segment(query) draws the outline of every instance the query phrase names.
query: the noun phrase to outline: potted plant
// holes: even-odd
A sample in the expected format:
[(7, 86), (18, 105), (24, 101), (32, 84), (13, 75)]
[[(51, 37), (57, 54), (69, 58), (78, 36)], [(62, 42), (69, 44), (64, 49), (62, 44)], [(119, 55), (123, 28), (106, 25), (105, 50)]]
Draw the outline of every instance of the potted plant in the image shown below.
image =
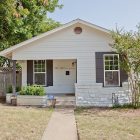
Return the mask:
[[(12, 85), (9, 85), (6, 92), (6, 103), (10, 104), (11, 103), (11, 99), (13, 95), (13, 90)], [(18, 93), (21, 89), (18, 85), (16, 88), (16, 94), (18, 94)]]

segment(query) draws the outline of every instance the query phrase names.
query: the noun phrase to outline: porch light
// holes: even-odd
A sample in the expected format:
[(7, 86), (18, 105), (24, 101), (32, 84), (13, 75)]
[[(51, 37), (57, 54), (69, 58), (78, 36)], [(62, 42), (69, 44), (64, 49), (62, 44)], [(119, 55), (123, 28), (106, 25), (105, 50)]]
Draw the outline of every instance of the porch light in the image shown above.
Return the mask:
[(72, 62), (72, 67), (74, 67), (77, 62)]

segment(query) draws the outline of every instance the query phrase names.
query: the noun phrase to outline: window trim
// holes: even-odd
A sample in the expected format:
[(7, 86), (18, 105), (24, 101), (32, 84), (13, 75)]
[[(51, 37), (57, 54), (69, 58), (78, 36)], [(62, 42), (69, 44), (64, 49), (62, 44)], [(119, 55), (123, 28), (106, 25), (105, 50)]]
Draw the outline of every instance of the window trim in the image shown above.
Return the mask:
[[(41, 86), (46, 86), (47, 84), (47, 77), (46, 79), (47, 74), (46, 61), (47, 60), (42, 60), (41, 61), (45, 61), (45, 72), (35, 72), (35, 68), (34, 67), (35, 61), (40, 61), (40, 60), (33, 60), (33, 84), (35, 84), (35, 74), (40, 73), (45, 73), (45, 85), (38, 85)], [(37, 84), (36, 83), (36, 85), (37, 85)]]
[[(120, 71), (119, 58), (119, 54), (105, 54), (104, 53), (103, 58), (104, 72), (104, 87), (120, 87), (121, 83), (120, 85)], [(116, 55), (118, 58), (118, 70), (105, 70), (105, 56), (115, 56)], [(106, 71), (111, 72), (117, 71), (118, 73), (118, 85), (106, 85), (105, 82), (106, 84), (105, 79), (105, 73)]]

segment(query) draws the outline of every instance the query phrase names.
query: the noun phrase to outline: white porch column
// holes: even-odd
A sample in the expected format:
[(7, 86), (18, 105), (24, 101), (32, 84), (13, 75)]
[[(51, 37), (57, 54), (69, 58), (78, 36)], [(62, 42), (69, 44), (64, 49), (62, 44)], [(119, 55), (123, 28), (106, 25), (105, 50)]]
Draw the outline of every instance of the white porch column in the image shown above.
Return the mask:
[(27, 84), (27, 61), (26, 60), (21, 62), (20, 61), (22, 68), (22, 86), (26, 86)]

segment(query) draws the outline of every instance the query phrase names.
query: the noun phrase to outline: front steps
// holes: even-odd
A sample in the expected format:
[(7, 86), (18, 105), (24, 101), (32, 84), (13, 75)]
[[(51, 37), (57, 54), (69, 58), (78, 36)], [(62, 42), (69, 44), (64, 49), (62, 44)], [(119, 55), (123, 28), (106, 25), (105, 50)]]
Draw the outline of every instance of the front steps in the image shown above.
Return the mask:
[(75, 107), (76, 105), (76, 100), (75, 96), (71, 95), (65, 95), (57, 96), (58, 95), (54, 96), (56, 100), (56, 108), (59, 107)]

